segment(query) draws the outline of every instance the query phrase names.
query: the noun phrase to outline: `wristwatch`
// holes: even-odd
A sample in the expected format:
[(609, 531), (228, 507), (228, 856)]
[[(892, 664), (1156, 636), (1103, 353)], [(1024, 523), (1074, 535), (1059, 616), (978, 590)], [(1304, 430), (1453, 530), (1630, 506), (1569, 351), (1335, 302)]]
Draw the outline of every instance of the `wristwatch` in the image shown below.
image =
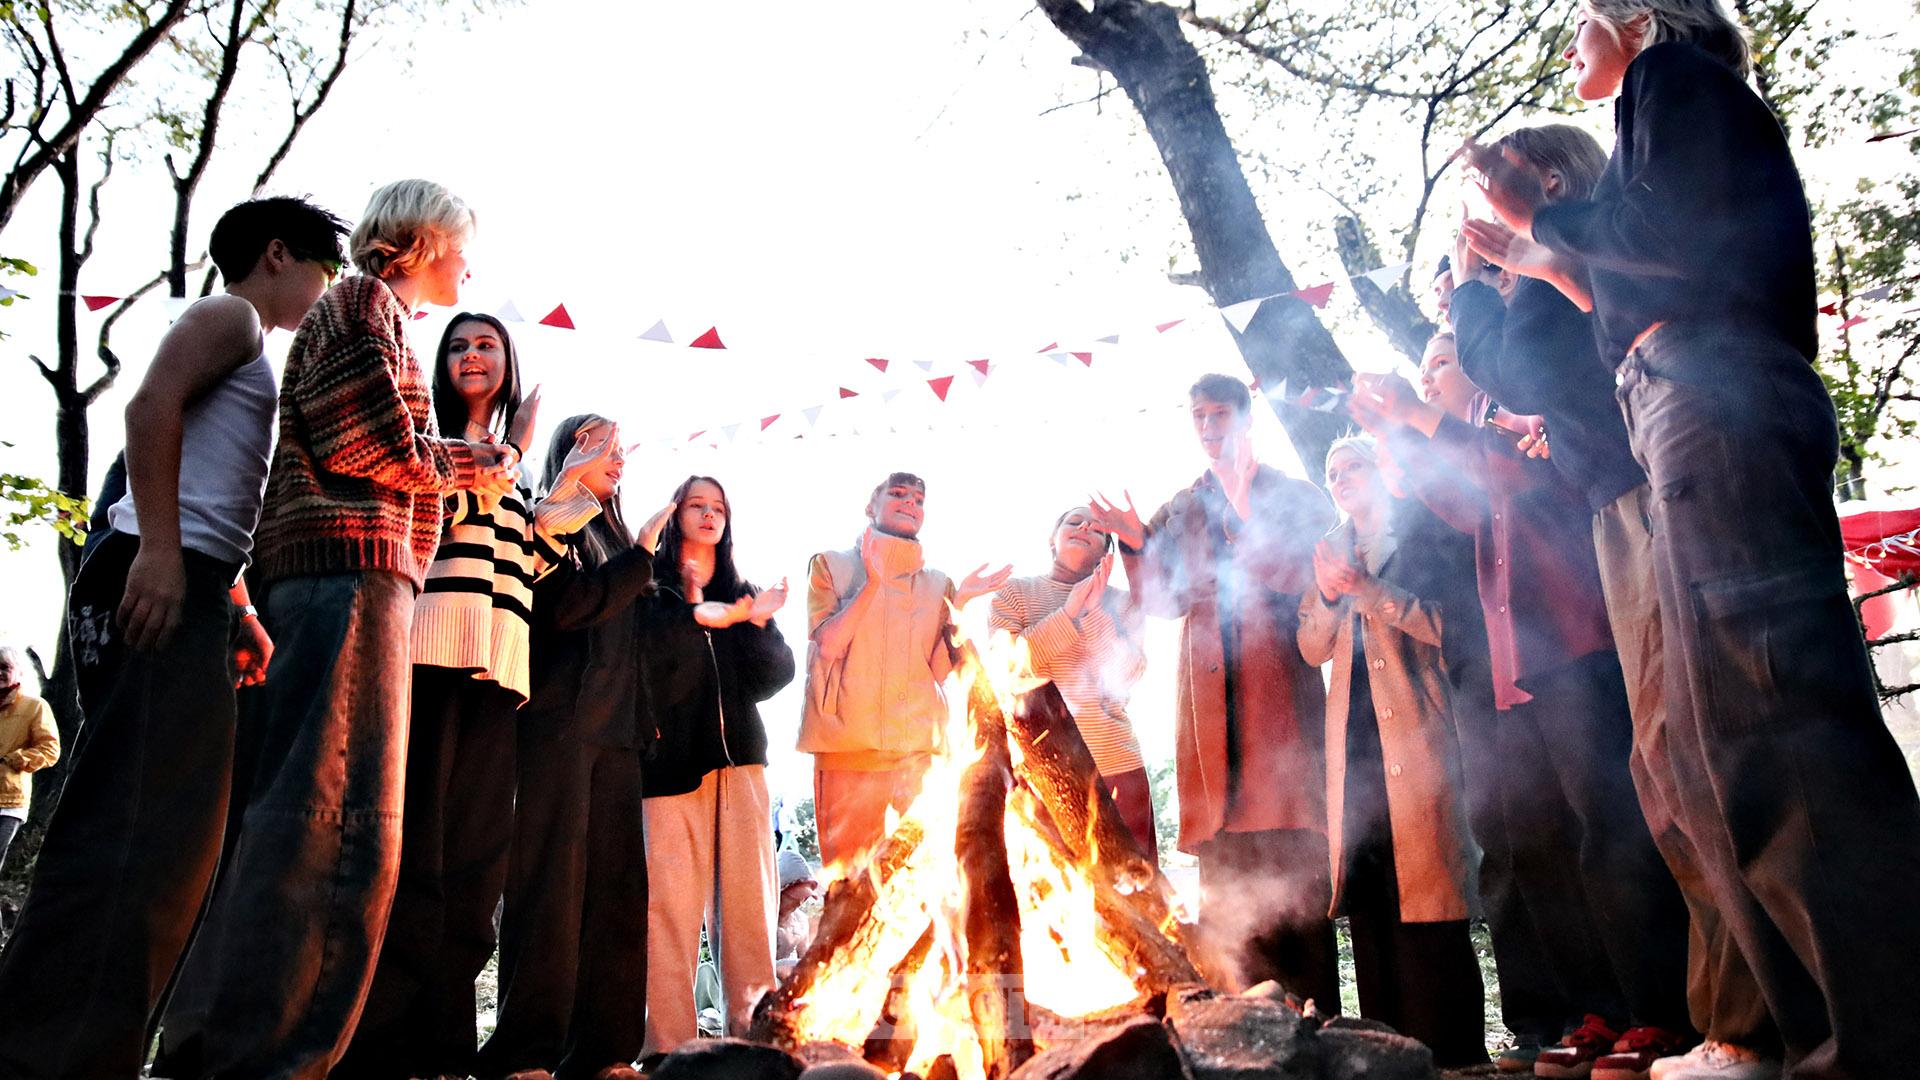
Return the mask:
[(241, 619), (251, 618), (258, 619), (258, 612), (255, 606), (250, 603), (240, 606), (239, 613)]

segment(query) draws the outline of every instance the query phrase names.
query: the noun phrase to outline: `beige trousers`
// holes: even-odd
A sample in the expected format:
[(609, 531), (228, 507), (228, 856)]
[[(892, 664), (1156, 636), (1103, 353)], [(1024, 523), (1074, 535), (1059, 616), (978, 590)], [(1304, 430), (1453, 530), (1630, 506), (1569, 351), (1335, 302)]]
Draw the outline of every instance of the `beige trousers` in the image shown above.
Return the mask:
[(727, 1035), (744, 1036), (757, 1001), (775, 985), (774, 948), (776, 869), (769, 794), (763, 765), (722, 768), (706, 775), (697, 790), (681, 795), (644, 798), (643, 809), (649, 880), (646, 1054), (669, 1052), (699, 1035), (694, 991), (702, 925), (707, 930), (721, 978)]

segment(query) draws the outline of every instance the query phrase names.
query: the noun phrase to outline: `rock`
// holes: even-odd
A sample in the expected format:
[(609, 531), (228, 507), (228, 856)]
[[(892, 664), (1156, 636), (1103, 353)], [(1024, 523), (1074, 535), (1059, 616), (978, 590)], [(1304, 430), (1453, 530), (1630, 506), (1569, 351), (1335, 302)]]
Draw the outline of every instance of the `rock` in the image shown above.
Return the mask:
[(865, 1062), (847, 1061), (830, 1064), (813, 1065), (800, 1074), (800, 1080), (887, 1080), (887, 1073)]
[(1417, 1040), (1401, 1035), (1384, 1025), (1369, 1021), (1355, 1022), (1347, 1018), (1336, 1018), (1318, 1032), (1316, 1036), (1324, 1080), (1434, 1080), (1438, 1076), (1430, 1050)]
[(1170, 1031), (1161, 1023), (1149, 1018), (1139, 1018), (1098, 1038), (1054, 1046), (1033, 1058), (1012, 1074), (1011, 1080), (1192, 1080)]
[(1295, 1011), (1263, 997), (1220, 997), (1201, 991), (1169, 995), (1166, 1017), (1185, 1053), (1194, 1080), (1319, 1080), (1318, 1047), (1313, 1035)]
[(711, 1039), (688, 1043), (667, 1056), (651, 1075), (651, 1080), (798, 1080), (804, 1069), (803, 1063), (797, 1058), (774, 1047), (738, 1039)]

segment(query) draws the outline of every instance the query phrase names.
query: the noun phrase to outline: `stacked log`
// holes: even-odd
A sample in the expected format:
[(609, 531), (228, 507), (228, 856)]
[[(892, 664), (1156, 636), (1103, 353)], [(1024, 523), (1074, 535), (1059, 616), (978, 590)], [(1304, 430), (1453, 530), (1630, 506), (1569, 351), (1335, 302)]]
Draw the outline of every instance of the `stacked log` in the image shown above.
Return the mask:
[(1009, 871), (1005, 834), (1007, 798), (1013, 776), (1006, 721), (993, 691), (983, 678), (974, 680), (968, 707), (974, 724), (977, 758), (963, 773), (954, 847), (963, 889), (962, 925), (966, 943), (966, 979), (969, 1007), (987, 1080), (1003, 1080), (1035, 1053), (1023, 989), (1019, 902)]

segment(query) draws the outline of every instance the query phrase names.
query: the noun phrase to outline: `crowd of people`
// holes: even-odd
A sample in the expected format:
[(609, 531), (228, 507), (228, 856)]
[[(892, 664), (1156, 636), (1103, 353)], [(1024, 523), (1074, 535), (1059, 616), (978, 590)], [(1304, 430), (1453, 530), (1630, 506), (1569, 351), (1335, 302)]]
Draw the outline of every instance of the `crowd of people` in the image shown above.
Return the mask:
[[(1258, 462), (1245, 383), (1209, 374), (1189, 394), (1205, 472), (1151, 515), (1099, 497), (1058, 516), (1046, 575), (942, 574), (921, 553), (927, 484), (906, 471), (879, 480), (853, 544), (810, 561), (803, 665), (777, 624), (789, 586), (755, 587), (734, 565), (731, 502), (718, 479), (691, 476), (636, 529), (623, 516), (620, 425), (591, 413), (555, 425), (537, 485), (520, 468), (539, 423), (507, 326), (487, 314), (455, 314), (424, 368), (405, 331), (421, 304), (457, 307), (475, 214), (442, 185), (410, 179), (378, 189), (355, 227), (302, 199), (250, 200), (220, 218), (209, 247), (227, 287), (177, 319), (129, 405), (125, 492), (108, 501), (69, 602), (84, 721), (18, 924), (0, 961), (0, 1076), (118, 1078), (172, 1078), (624, 1077), (701, 1035), (703, 939), (718, 977), (718, 1026), (735, 1035), (803, 943), (812, 868), (775, 842), (760, 703), (804, 677), (798, 751), (811, 755), (821, 859), (853, 867), (915, 798), (947, 730), (951, 608), (990, 596), (991, 624), (1026, 638), (1036, 672), (1058, 686), (1116, 808), (1146, 854), (1156, 853), (1153, 797), (1129, 713), (1146, 617), (1181, 619), (1174, 713), (1179, 849), (1198, 857), (1203, 966), (1234, 989), (1271, 979), (1328, 1013), (1341, 1001), (1334, 918), (1348, 919), (1360, 1010), (1426, 1042), (1441, 1066), (1484, 1064), (1483, 991), (1468, 920), (1486, 918), (1509, 1040), (1498, 1068), (1573, 1080), (1876, 1080), (1913, 1075), (1920, 927), (1899, 902), (1920, 892), (1920, 798), (1878, 708), (1848, 594), (1831, 491), (1836, 418), (1816, 371), (1814, 271), (1806, 200), (1779, 124), (1750, 88), (1747, 43), (1717, 0), (1582, 0), (1568, 58), (1582, 99), (1616, 102), (1615, 150), (1566, 125), (1527, 126), (1466, 152), (1492, 214), (1466, 223), (1435, 284), (1449, 326), (1429, 343), (1418, 380), (1359, 374), (1346, 400), (1356, 427), (1324, 459), (1324, 489)], [(45, 706), (19, 689), (18, 656), (0, 649), (0, 857), (27, 804), (27, 776), (60, 756)], [(499, 1006), (490, 1038), (477, 1042), (475, 978), (498, 949)], [(263, 344), (274, 328), (296, 332), (278, 383)]]

